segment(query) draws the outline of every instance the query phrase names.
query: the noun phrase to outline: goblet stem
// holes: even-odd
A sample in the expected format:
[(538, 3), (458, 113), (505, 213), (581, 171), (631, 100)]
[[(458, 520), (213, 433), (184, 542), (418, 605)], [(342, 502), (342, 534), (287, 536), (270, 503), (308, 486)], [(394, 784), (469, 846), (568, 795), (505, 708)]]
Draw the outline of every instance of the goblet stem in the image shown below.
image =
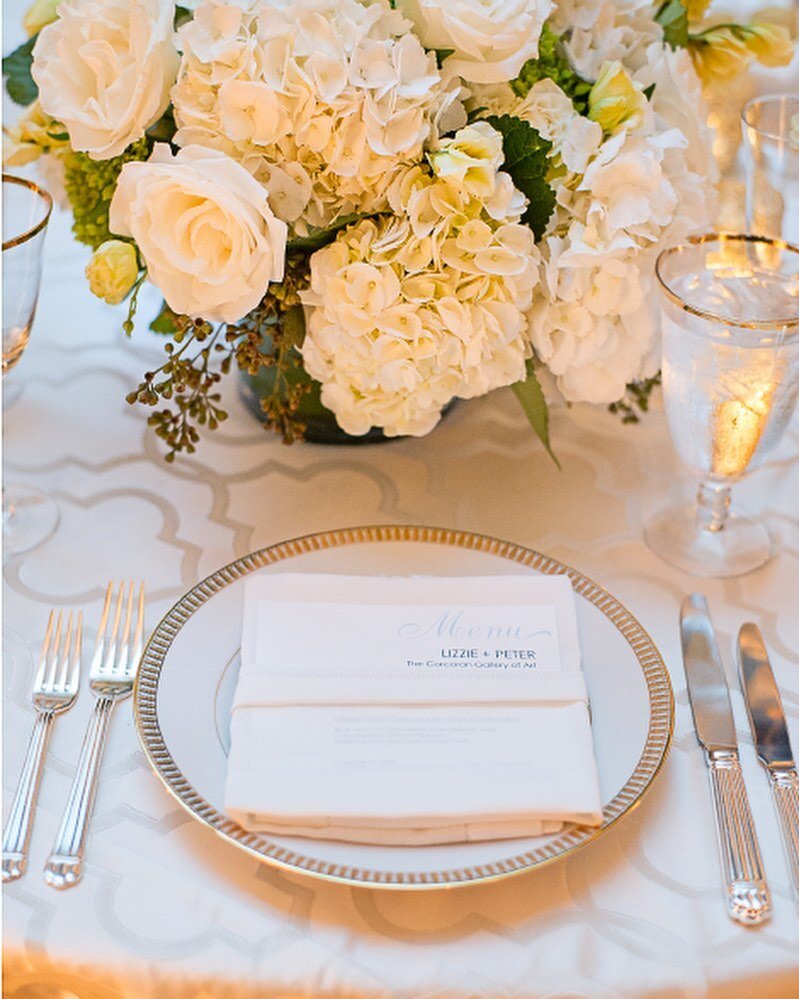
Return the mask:
[(729, 514), (731, 486), (707, 481), (702, 481), (698, 489), (696, 507), (696, 527), (713, 532), (718, 532), (724, 529)]

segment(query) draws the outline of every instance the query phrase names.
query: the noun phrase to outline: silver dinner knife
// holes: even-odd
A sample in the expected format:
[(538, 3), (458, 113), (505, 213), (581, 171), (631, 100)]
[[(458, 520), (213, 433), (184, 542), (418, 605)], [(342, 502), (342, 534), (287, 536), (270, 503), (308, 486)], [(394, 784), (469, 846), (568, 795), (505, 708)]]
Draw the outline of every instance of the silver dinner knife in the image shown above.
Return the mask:
[(792, 752), (782, 703), (762, 636), (756, 625), (747, 622), (740, 629), (738, 639), (740, 673), (757, 754), (769, 776), (772, 794), (781, 827), (788, 865), (796, 898), (799, 902), (799, 778)]
[(752, 925), (763, 922), (770, 915), (771, 903), (739, 759), (737, 741), (728, 689), (705, 597), (694, 594), (684, 600), (681, 610), (681, 638), (688, 689), (698, 740), (704, 748), (711, 786), (723, 875), (725, 881), (729, 916), (743, 924)]

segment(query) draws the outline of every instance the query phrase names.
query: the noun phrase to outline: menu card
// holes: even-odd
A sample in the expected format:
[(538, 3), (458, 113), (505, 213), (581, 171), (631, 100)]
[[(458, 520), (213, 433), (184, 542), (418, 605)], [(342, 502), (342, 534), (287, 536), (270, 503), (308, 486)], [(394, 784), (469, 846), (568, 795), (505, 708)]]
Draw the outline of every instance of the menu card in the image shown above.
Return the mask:
[(256, 831), (384, 844), (420, 844), (540, 835), (558, 830), (565, 821), (600, 824), (601, 805), (580, 654), (573, 590), (567, 576), (383, 577), (265, 573), (246, 583), (240, 672), (233, 705), (230, 754), (225, 795), (225, 810), (244, 827)]

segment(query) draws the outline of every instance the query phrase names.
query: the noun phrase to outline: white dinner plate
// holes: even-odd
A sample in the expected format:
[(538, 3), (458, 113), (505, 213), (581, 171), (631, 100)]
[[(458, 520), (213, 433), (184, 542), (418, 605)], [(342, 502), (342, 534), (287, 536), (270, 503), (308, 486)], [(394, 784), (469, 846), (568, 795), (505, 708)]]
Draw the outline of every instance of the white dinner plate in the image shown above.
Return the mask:
[[(134, 693), (137, 729), (147, 757), (168, 789), (191, 814), (237, 848), (244, 849), (265, 862), (320, 878), (373, 887), (406, 889), (473, 884), (525, 871), (564, 856), (598, 837), (638, 802), (659, 772), (669, 748), (673, 722), (673, 699), (668, 673), (654, 644), (633, 616), (609, 593), (568, 566), (525, 547), (476, 534), (444, 529), (396, 526), (348, 529), (311, 535), (265, 548), (223, 567), (187, 593), (169, 612), (154, 631), (143, 656)], [(223, 795), (229, 740), (229, 718), (237, 672), (243, 605), (243, 582), (250, 574), (298, 571), (379, 575), (490, 575), (525, 572), (569, 575), (578, 594), (577, 613), (603, 803), (603, 825), (597, 828), (569, 825), (559, 833), (535, 838), (417, 847), (375, 846), (291, 837), (264, 836), (247, 832), (223, 813)]]

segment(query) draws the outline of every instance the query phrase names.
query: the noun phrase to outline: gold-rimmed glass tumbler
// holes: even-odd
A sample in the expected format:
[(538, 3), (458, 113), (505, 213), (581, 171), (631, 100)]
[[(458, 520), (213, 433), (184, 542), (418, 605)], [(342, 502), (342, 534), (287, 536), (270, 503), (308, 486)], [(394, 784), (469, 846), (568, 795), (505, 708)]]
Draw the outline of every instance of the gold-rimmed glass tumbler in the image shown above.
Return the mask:
[[(37, 185), (23, 178), (2, 174), (2, 183), (3, 344), (2, 357), (3, 379), (17, 365), (27, 345), (35, 316), (41, 279), (43, 243), (52, 208), (52, 200), (49, 194)], [(51, 534), (58, 522), (58, 510), (52, 499), (33, 487), (13, 483), (8, 488), (3, 484), (3, 545), (5, 554), (16, 554), (34, 548)]]
[(655, 266), (661, 293), (663, 346), (662, 370), (665, 409), (673, 443), (680, 459), (700, 482), (695, 503), (668, 505), (647, 522), (644, 535), (650, 547), (665, 560), (694, 576), (723, 577), (740, 575), (763, 565), (773, 554), (773, 542), (764, 524), (731, 507), (731, 487), (758, 467), (781, 438), (799, 399), (799, 248), (778, 240), (742, 234), (710, 234), (662, 251)]
[(799, 94), (777, 94), (755, 98), (746, 104), (741, 112), (746, 180), (746, 194), (747, 228), (750, 233), (775, 237), (799, 246)]

